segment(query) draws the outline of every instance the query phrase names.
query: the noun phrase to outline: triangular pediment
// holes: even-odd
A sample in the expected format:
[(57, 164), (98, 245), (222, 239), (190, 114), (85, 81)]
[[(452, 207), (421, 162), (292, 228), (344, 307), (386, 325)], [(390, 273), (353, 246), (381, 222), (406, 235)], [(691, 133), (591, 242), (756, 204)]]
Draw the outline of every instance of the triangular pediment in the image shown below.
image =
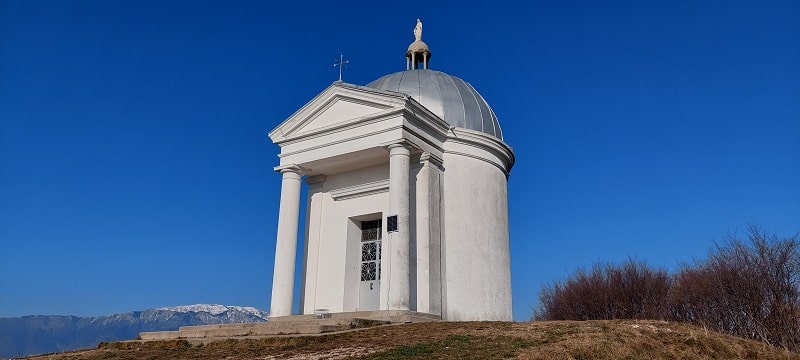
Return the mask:
[(403, 106), (402, 98), (354, 85), (335, 83), (312, 100), (272, 131), (269, 136), (276, 142), (287, 138), (325, 131), (354, 122), (386, 113)]
[(357, 99), (350, 98), (339, 96), (334, 96), (330, 101), (326, 102), (315, 116), (308, 118), (297, 127), (295, 133), (303, 133), (312, 131), (345, 122), (348, 120), (362, 117), (378, 113), (388, 108), (374, 103), (366, 103)]

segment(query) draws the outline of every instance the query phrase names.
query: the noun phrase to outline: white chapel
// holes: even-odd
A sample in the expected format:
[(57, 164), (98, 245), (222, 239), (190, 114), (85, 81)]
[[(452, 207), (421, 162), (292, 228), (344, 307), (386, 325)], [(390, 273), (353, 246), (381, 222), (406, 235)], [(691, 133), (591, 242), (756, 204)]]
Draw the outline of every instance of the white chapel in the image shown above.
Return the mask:
[[(321, 309), (331, 313), (365, 312), (420, 313), (451, 321), (484, 320), (512, 321), (511, 286), (507, 194), (507, 180), (515, 159), (511, 147), (505, 143), (497, 117), (482, 96), (465, 80), (429, 68), (432, 52), (422, 40), (422, 23), (417, 19), (414, 42), (407, 48), (407, 69), (384, 76), (364, 86), (336, 81), (268, 134), (280, 148), (279, 165), (275, 169), (282, 174), (282, 179), (271, 304), (271, 317), (291, 316), (294, 286), (300, 286), (300, 314), (313, 314)], [(294, 284), (297, 241), (304, 241), (301, 284)], [(307, 183), (305, 214), (300, 214), (301, 180)], [(305, 234), (298, 234), (299, 216), (305, 216)]]

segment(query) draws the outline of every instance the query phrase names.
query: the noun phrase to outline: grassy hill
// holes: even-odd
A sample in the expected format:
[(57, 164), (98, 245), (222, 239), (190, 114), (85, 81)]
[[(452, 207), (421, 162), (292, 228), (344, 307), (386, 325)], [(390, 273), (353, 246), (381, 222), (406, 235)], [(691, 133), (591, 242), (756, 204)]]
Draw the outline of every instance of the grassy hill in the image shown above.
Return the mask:
[(233, 360), (256, 359), (503, 359), (510, 358), (533, 359), (789, 359), (800, 359), (800, 355), (759, 342), (723, 335), (686, 324), (655, 321), (615, 320), (611, 321), (563, 321), (520, 323), (498, 322), (446, 322), (391, 325), (340, 333), (315, 336), (294, 336), (263, 338), (236, 338), (195, 345), (183, 340), (155, 342), (125, 342), (101, 344), (98, 349), (34, 357), (40, 360), (149, 359), (226, 359)]

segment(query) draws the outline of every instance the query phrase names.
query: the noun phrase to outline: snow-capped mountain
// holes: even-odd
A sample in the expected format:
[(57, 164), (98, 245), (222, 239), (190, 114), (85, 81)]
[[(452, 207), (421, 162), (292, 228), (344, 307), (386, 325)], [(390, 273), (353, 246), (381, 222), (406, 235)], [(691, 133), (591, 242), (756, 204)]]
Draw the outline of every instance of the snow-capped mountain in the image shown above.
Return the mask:
[(178, 312), (206, 312), (216, 316), (230, 311), (233, 312), (239, 312), (245, 314), (249, 314), (257, 318), (262, 318), (265, 322), (269, 317), (269, 313), (260, 310), (253, 307), (230, 306), (211, 304), (194, 304), (196, 305), (191, 305), (159, 308), (155, 310), (160, 310)]
[(141, 331), (163, 331), (176, 330), (181, 326), (235, 323), (258, 322), (268, 321), (269, 317), (268, 313), (252, 307), (248, 307), (202, 304), (182, 306), (158, 308), (95, 317), (51, 316), (36, 315), (13, 318), (0, 318), (0, 358), (65, 351), (95, 347), (99, 342), (135, 339)]

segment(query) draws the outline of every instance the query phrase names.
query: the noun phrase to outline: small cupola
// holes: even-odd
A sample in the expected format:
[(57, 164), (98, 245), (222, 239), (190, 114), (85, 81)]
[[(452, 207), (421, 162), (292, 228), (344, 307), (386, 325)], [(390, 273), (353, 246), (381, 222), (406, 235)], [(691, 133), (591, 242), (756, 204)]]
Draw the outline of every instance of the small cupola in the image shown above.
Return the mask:
[(428, 63), (431, 56), (431, 52), (426, 44), (422, 40), (422, 23), (420, 19), (417, 19), (417, 23), (413, 32), (416, 40), (409, 46), (406, 54), (407, 62), (407, 70), (420, 69), (420, 63), (422, 63), (422, 69), (428, 69)]

